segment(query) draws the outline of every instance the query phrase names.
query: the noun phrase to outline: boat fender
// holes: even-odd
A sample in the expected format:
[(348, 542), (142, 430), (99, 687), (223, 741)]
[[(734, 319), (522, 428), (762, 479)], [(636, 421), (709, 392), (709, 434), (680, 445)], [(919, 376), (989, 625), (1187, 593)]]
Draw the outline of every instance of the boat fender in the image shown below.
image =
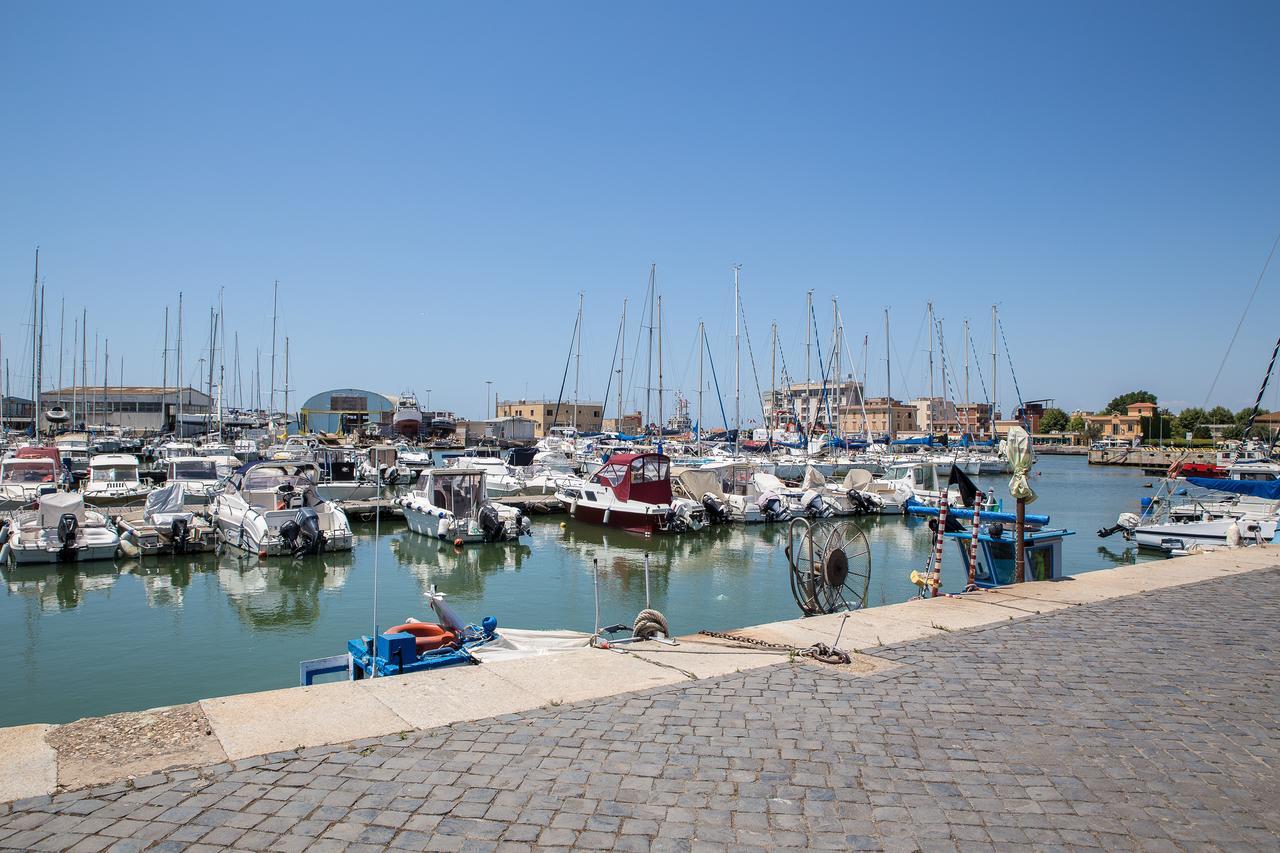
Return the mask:
[(139, 546), (130, 538), (132, 534), (127, 534), (120, 538), (119, 547), (119, 551), (124, 555), (130, 557), (137, 557), (141, 552)]
[(0, 564), (8, 563), (11, 553), (10, 542), (6, 539), (2, 545), (0, 545)]

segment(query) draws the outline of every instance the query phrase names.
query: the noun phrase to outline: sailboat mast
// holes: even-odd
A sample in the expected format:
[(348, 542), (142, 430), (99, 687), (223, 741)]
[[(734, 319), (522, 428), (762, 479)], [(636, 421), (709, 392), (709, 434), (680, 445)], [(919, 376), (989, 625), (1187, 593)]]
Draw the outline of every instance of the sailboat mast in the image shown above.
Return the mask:
[(647, 357), (647, 370), (644, 421), (644, 431), (646, 432), (652, 417), (652, 380), (653, 358), (653, 332), (654, 298), (656, 286), (656, 264), (651, 264), (648, 292), (649, 298), (649, 315)]
[(934, 332), (933, 303), (929, 302), (927, 308), (929, 328), (930, 332), (928, 362), (929, 374), (929, 399), (927, 409), (927, 430), (931, 436), (933, 431), (934, 385)]
[(771, 381), (770, 414), (767, 426), (771, 432), (777, 425), (777, 383), (776, 372), (777, 350), (777, 324), (775, 320), (771, 325)]
[(290, 378), (289, 369), (290, 365), (289, 358), (289, 337), (285, 336), (284, 366), (284, 421), (283, 428), (285, 437), (288, 433), (288, 425), (290, 417), (289, 402), (289, 382)]
[(734, 302), (735, 324), (734, 340), (735, 348), (735, 430), (734, 449), (736, 454), (740, 444), (740, 431), (741, 427), (740, 412), (740, 325), (741, 321), (739, 275), (741, 264), (733, 264), (734, 280)]
[(573, 422), (575, 433), (578, 428), (579, 420), (579, 402), (580, 380), (582, 324), (583, 308), (583, 294), (580, 290), (577, 321), (576, 326), (576, 341), (575, 378), (574, 395)]
[(108, 399), (109, 397), (109, 337), (104, 339), (103, 373), (102, 378), (102, 424), (105, 428), (108, 424), (107, 414), (109, 407)]
[(243, 409), (241, 374), (238, 340), (238, 330), (234, 335), (234, 369), (235, 389), (234, 394), (236, 409)]
[(891, 358), (889, 309), (886, 306), (884, 310), (886, 369), (886, 422), (888, 435), (891, 441), (894, 436), (894, 418), (891, 382)]
[(662, 297), (657, 295), (657, 313), (656, 317), (657, 329), (657, 354), (658, 388), (657, 394), (658, 406), (658, 414), (657, 421), (659, 442), (663, 434), (665, 409), (664, 404), (663, 348), (662, 343)]
[(805, 431), (807, 435), (812, 422), (810, 415), (810, 395), (812, 382), (811, 373), (811, 351), (813, 330), (811, 318), (812, 314), (812, 299), (814, 290), (810, 289), (807, 294), (806, 310), (804, 323), (806, 328), (805, 390), (804, 395), (805, 405), (804, 413)]
[(998, 408), (997, 385), (998, 372), (997, 361), (997, 306), (993, 304), (991, 311), (992, 342), (991, 357), (992, 368), (991, 379), (991, 398), (990, 405), (991, 409), (989, 417), (991, 424), (991, 435), (993, 439), (996, 435), (996, 424)]
[(76, 425), (77, 403), (77, 365), (74, 356), (75, 345), (79, 342), (79, 318), (73, 318), (73, 346), (71, 352), (71, 360), (73, 371), (71, 387), (72, 391), (72, 407), (70, 423), (70, 427), (73, 431)]
[(209, 403), (207, 407), (205, 429), (206, 433), (212, 432), (213, 406), (213, 381), (215, 365), (215, 354), (217, 330), (216, 310), (211, 306), (210, 311), (209, 368), (206, 387)]
[(624, 297), (620, 329), (620, 356), (618, 373), (617, 412), (619, 432), (621, 432), (623, 413), (623, 383), (625, 372), (625, 352), (626, 328), (627, 298)]
[(38, 395), (38, 330), (39, 316), (38, 311), (39, 289), (39, 247), (37, 245), (35, 255), (35, 269), (33, 280), (31, 311), (32, 345), (31, 380), (31, 391), (33, 403), (32, 434), (37, 435), (39, 426), (38, 413), (39, 404)]
[(967, 431), (972, 432), (971, 425), (971, 414), (972, 410), (970, 394), (969, 379), (969, 352), (970, 342), (969, 321), (966, 317), (963, 324), (964, 328), (964, 389), (965, 415), (965, 424)]
[(705, 357), (705, 330), (704, 321), (699, 321), (699, 349), (698, 382), (697, 413), (698, 418), (696, 440), (700, 453), (701, 447), (701, 438), (703, 414), (703, 388), (704, 384), (703, 373), (703, 364)]
[(273, 297), (272, 340), (272, 349), (270, 367), (271, 367), (269, 401), (270, 414), (274, 414), (275, 404), (274, 405), (275, 383), (275, 368), (278, 307), (278, 280), (274, 282)]
[(80, 327), (80, 339), (82, 350), (80, 381), (81, 385), (86, 387), (86, 392), (81, 394), (81, 404), (84, 423), (87, 427), (88, 420), (87, 369), (87, 308), (82, 307), (82, 315)]
[(840, 407), (842, 399), (843, 381), (841, 359), (842, 341), (840, 331), (840, 319), (837, 298), (833, 297), (833, 336), (835, 389), (834, 387), (835, 407), (834, 422), (828, 426), (833, 435), (839, 436), (841, 432), (840, 424), (841, 418), (841, 411)]
[(38, 347), (38, 363), (36, 383), (36, 392), (33, 398), (33, 418), (36, 434), (39, 434), (40, 412), (40, 398), (43, 385), (43, 342), (45, 327), (45, 287), (40, 285), (40, 301)]
[(182, 357), (183, 321), (183, 293), (179, 292), (178, 309), (176, 345), (176, 367), (175, 384), (178, 394), (175, 422), (175, 434), (180, 438), (182, 437), (183, 389), (184, 380)]
[(163, 424), (167, 413), (166, 411), (167, 395), (168, 371), (169, 316), (169, 308), (166, 304), (164, 312), (164, 338), (162, 352), (162, 372), (161, 419)]
[(63, 389), (63, 374), (65, 323), (65, 296), (60, 299), (60, 321), (59, 344), (57, 389)]

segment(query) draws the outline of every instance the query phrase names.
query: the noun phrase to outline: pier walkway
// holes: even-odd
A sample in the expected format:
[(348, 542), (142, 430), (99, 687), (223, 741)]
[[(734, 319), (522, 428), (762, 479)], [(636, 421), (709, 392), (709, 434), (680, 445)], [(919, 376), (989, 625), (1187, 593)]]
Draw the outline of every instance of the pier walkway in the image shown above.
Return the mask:
[[(136, 851), (436, 849), (477, 850), (546, 848), (689, 850), (776, 848), (974, 850), (1013, 847), (1132, 849), (1274, 849), (1280, 836), (1280, 679), (1274, 663), (1280, 630), (1280, 556), (1271, 547), (1118, 569), (1110, 580), (1032, 584), (981, 599), (1008, 614), (970, 628), (947, 628), (944, 599), (920, 603), (914, 639), (863, 649), (852, 668), (785, 660), (711, 678), (687, 679), (620, 696), (542, 707), (504, 716), (235, 760), (0, 805), (0, 847), (30, 850)], [(754, 629), (756, 636), (776, 639), (828, 632), (819, 619)], [(1133, 580), (1145, 576), (1163, 570), (1181, 586)], [(269, 721), (283, 729), (299, 721), (282, 717)], [(873, 624), (852, 636), (888, 630)]]

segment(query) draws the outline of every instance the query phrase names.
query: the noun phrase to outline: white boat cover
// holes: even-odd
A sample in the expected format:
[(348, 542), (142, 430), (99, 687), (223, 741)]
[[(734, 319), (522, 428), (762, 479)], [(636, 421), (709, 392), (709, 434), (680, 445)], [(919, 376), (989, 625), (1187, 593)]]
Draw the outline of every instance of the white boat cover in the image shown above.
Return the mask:
[(806, 466), (805, 476), (803, 480), (802, 489), (806, 490), (819, 489), (826, 484), (826, 479), (812, 464)]
[(758, 491), (762, 493), (771, 492), (779, 492), (784, 491), (786, 487), (779, 478), (772, 474), (762, 472), (758, 472), (753, 475), (753, 481)]
[(1007, 455), (1013, 474), (1009, 484), (1011, 497), (1022, 499), (1028, 504), (1034, 502), (1037, 496), (1026, 478), (1034, 461), (1028, 433), (1022, 427), (1016, 426), (1009, 429), (1007, 441)]
[(498, 640), (472, 650), (472, 654), (483, 661), (509, 660), (557, 653), (590, 646), (591, 634), (565, 630), (540, 630), (498, 628)]
[(83, 498), (79, 492), (57, 492), (41, 496), (39, 502), (40, 528), (56, 528), (63, 514), (73, 514), (81, 524), (85, 522), (85, 512)]
[(185, 491), (181, 481), (176, 481), (153, 491), (147, 497), (143, 516), (148, 518), (156, 514), (179, 513), (184, 511), (184, 499)]
[(848, 471), (843, 481), (843, 487), (847, 490), (853, 490), (862, 491), (869, 487), (874, 478), (871, 472), (865, 469), (859, 468), (853, 468)]
[(719, 474), (715, 470), (692, 469), (683, 469), (677, 476), (678, 481), (693, 499), (700, 500), (704, 494), (710, 493), (720, 499), (724, 498)]

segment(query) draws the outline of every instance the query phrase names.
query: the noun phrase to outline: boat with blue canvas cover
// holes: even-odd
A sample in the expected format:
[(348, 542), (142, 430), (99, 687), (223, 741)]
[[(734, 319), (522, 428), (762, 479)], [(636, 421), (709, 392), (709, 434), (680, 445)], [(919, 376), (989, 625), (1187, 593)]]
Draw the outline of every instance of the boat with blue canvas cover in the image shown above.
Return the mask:
[(1167, 506), (1161, 518), (1144, 519), (1131, 513), (1122, 514), (1116, 526), (1098, 532), (1104, 536), (1118, 531), (1140, 547), (1173, 555), (1195, 551), (1275, 541), (1280, 520), (1280, 479), (1253, 480), (1187, 477), (1186, 484), (1237, 498), (1236, 502), (1193, 503), (1202, 510), (1197, 514), (1179, 513)]

